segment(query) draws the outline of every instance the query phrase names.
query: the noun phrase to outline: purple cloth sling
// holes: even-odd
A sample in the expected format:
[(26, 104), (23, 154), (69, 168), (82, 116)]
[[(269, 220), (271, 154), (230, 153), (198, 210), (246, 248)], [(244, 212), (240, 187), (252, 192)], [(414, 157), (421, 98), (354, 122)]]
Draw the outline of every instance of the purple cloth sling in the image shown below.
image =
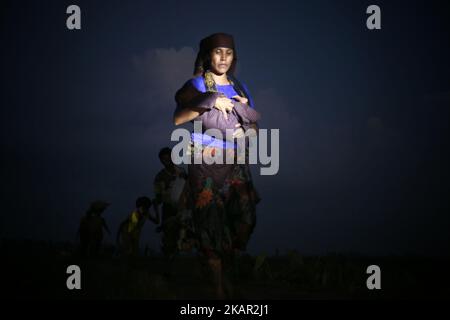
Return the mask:
[[(203, 132), (208, 129), (217, 129), (221, 131), (225, 140), (226, 129), (236, 130), (236, 124), (240, 123), (244, 129), (249, 125), (257, 122), (260, 118), (259, 113), (252, 107), (253, 103), (248, 93), (250, 106), (233, 100), (234, 106), (232, 111), (228, 115), (228, 120), (226, 120), (222, 112), (214, 107), (215, 99), (222, 94), (231, 99), (234, 95), (238, 95), (232, 85), (216, 85), (217, 92), (207, 92), (201, 76), (190, 80), (176, 93), (177, 110), (188, 107), (193, 107), (204, 110), (194, 121), (202, 121), (202, 126)], [(214, 138), (205, 134), (201, 134), (193, 132), (190, 138), (195, 142), (210, 146), (221, 148), (237, 148), (234, 142)]]

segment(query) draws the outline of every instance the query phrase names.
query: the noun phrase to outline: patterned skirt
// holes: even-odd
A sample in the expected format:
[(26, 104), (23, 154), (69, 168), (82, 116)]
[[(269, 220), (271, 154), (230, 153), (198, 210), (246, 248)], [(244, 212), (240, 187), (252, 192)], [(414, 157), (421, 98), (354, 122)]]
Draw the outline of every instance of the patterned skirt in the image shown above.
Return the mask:
[[(192, 213), (194, 232), (200, 250), (208, 257), (220, 257), (227, 252), (231, 253), (236, 249), (244, 251), (256, 224), (256, 205), (260, 199), (253, 185), (250, 170), (248, 164), (205, 164), (207, 163), (197, 164), (192, 163), (188, 167), (188, 179), (186, 197), (186, 203)], [(215, 147), (204, 147), (201, 152), (204, 158), (218, 152), (235, 152), (231, 149), (219, 149)], [(192, 160), (196, 157), (192, 151)]]

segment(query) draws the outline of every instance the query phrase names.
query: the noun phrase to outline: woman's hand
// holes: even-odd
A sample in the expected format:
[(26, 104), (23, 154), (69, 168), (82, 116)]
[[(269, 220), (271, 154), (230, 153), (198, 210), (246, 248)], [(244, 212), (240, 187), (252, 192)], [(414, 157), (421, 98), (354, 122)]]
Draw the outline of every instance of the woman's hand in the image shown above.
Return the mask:
[(239, 102), (244, 104), (248, 104), (248, 99), (244, 97), (238, 96), (240, 95), (236, 95), (231, 98), (233, 98)]
[(226, 120), (228, 120), (228, 117), (227, 112), (231, 111), (233, 109), (234, 105), (232, 102), (232, 100), (224, 96), (220, 96), (216, 98), (216, 101), (214, 107), (222, 112)]

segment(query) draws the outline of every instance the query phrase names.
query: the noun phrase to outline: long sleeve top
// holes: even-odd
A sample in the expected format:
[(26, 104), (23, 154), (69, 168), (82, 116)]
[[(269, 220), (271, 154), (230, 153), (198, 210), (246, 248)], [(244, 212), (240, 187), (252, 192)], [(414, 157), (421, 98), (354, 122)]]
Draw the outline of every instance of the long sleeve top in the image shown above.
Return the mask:
[[(203, 111), (199, 116), (191, 121), (201, 121), (203, 132), (208, 129), (219, 129), (225, 138), (227, 129), (235, 130), (238, 123), (242, 125), (243, 128), (247, 128), (251, 124), (255, 123), (260, 119), (260, 115), (253, 107), (253, 102), (245, 86), (246, 94), (249, 98), (249, 105), (238, 102), (233, 100), (234, 107), (228, 115), (228, 119), (225, 118), (222, 112), (214, 107), (217, 97), (224, 95), (231, 99), (234, 95), (238, 95), (232, 85), (216, 85), (217, 92), (207, 92), (201, 75), (186, 82), (181, 89), (177, 91), (175, 98), (177, 105), (176, 112), (185, 108), (196, 108)], [(202, 139), (211, 142), (211, 139), (214, 139), (203, 134), (200, 136), (194, 133), (192, 136), (194, 140)]]

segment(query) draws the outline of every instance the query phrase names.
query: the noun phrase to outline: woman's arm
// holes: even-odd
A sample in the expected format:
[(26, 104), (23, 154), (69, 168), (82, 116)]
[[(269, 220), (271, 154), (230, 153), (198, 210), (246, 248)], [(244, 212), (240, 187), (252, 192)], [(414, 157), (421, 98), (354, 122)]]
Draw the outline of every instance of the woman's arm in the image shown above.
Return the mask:
[(203, 93), (199, 91), (189, 82), (188, 82), (176, 93), (175, 98), (177, 105), (173, 119), (175, 125), (183, 124), (196, 118), (206, 111), (210, 111), (211, 109), (215, 108), (221, 111), (226, 119), (228, 118), (227, 113), (231, 111), (233, 107), (232, 101), (221, 94), (217, 92), (209, 92)]
[(177, 126), (183, 124), (192, 120), (198, 117), (204, 110), (195, 110), (191, 107), (192, 108), (185, 108), (175, 112), (173, 120), (175, 125)]
[[(210, 108), (205, 109), (200, 107), (186, 107), (175, 112), (174, 117), (174, 124), (179, 125), (185, 123), (194, 119), (206, 111), (210, 111)], [(231, 112), (234, 106), (233, 102), (226, 97), (217, 96), (214, 102), (213, 107), (219, 110), (223, 115), (226, 121), (228, 119), (228, 112)]]
[(173, 119), (175, 125), (179, 125), (185, 123), (194, 119), (202, 113), (207, 110), (211, 108), (214, 101), (211, 99), (212, 93), (203, 93), (199, 91), (194, 87), (190, 81), (187, 81), (182, 88), (178, 90), (175, 96), (175, 100), (177, 104)]

